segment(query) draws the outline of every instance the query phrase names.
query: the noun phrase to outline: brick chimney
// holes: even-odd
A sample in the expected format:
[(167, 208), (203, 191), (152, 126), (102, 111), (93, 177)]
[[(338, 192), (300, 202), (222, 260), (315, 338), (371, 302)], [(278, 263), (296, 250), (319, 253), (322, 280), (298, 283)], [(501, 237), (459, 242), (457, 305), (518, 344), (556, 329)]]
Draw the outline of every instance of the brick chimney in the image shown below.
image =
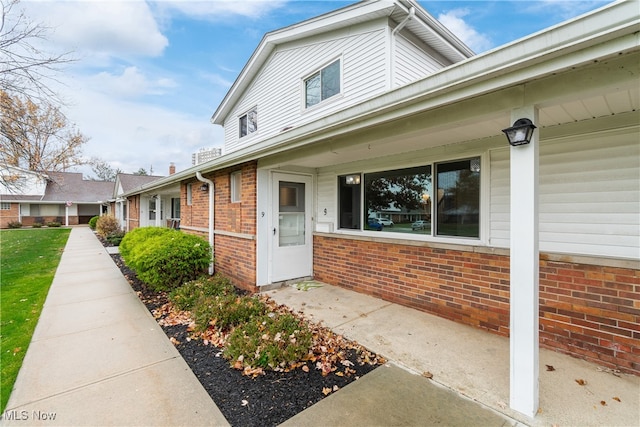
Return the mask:
[(175, 165), (173, 162), (171, 162), (169, 168), (169, 175), (171, 175), (175, 174), (176, 170)]

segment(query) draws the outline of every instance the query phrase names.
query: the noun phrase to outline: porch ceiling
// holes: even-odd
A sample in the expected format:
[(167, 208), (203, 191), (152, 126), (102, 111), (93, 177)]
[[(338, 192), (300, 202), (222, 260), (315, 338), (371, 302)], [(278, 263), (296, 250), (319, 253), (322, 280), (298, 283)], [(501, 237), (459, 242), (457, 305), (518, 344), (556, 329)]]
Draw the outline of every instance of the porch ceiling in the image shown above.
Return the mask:
[[(459, 109), (455, 106), (450, 106), (434, 111), (429, 111), (376, 126), (367, 130), (335, 138), (324, 140), (313, 145), (294, 150), (286, 155), (280, 155), (273, 159), (280, 167), (289, 166), (308, 168), (318, 168), (393, 155), (436, 147), (457, 144), (470, 141), (479, 141), (495, 137), (503, 138), (501, 129), (510, 126), (510, 110), (505, 110), (474, 115), (466, 120), (451, 120), (449, 116)], [(539, 103), (539, 126), (541, 130), (549, 127), (613, 116), (640, 110), (640, 90), (635, 84), (605, 93), (593, 94), (588, 93), (557, 103)], [(461, 110), (458, 117), (466, 115)], [(492, 110), (491, 106), (487, 105), (487, 110)], [(442, 125), (432, 124), (441, 121)], [(472, 108), (477, 111), (478, 105)]]

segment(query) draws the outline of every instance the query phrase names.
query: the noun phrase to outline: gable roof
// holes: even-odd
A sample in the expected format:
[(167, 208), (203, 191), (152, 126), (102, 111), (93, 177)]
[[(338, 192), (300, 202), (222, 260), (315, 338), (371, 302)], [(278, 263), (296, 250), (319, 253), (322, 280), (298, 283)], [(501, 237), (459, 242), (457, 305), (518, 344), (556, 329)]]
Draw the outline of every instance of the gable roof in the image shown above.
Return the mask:
[(143, 186), (144, 185), (157, 180), (164, 177), (161, 176), (147, 175), (127, 174), (121, 173), (117, 175), (115, 184), (113, 188), (113, 197), (116, 197), (120, 194), (129, 192)]
[(106, 202), (110, 197), (113, 187), (113, 182), (84, 180), (82, 173), (58, 172), (47, 172), (49, 179), (44, 195), (41, 200), (45, 202), (63, 202), (70, 201), (76, 203), (97, 203)]
[(430, 15), (419, 5), (412, 0), (364, 0), (357, 3), (266, 34), (250, 58), (211, 118), (212, 123), (222, 125), (227, 115), (259, 72), (270, 56), (279, 45), (319, 34), (327, 33), (383, 17), (387, 17), (397, 23), (401, 23), (426, 44), (432, 48), (436, 56), (440, 56), (453, 63), (466, 59), (475, 54), (452, 33), (438, 21)]

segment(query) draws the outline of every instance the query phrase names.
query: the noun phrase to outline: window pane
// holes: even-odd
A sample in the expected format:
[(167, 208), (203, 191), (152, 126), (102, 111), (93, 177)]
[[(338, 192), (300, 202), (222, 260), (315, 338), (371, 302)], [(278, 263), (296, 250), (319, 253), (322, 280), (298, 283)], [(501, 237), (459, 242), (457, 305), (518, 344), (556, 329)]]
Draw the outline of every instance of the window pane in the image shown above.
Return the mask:
[(257, 110), (258, 109), (254, 108), (247, 115), (248, 119), (247, 120), (247, 134), (254, 133), (257, 129)]
[(247, 115), (244, 115), (240, 117), (239, 122), (239, 136), (242, 137), (247, 135)]
[(317, 73), (305, 81), (305, 102), (306, 108), (317, 104), (320, 102), (320, 73)]
[[(339, 176), (339, 228), (346, 229), (360, 229), (360, 218), (361, 192), (360, 175)], [(353, 178), (357, 176), (357, 180)]]
[(365, 174), (365, 229), (381, 229), (392, 232), (422, 234), (431, 234), (431, 165), (419, 167)]
[(467, 160), (437, 165), (437, 185), (438, 191), (437, 214), (437, 234), (441, 235), (479, 238), (480, 179), (479, 158)]
[(321, 96), (322, 100), (328, 99), (330, 97), (340, 93), (340, 61), (338, 60), (333, 63), (322, 70), (321, 74), (322, 86), (322, 92)]

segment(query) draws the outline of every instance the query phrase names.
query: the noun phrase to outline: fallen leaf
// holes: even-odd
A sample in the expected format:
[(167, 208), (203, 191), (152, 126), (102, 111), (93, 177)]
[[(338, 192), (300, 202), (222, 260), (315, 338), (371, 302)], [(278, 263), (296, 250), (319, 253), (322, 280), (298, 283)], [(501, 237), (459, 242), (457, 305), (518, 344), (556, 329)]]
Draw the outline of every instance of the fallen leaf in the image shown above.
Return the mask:
[(180, 343), (175, 337), (171, 337), (170, 340), (171, 343), (175, 346), (179, 345)]
[(422, 376), (426, 378), (431, 379), (433, 378), (433, 374), (431, 372), (427, 371), (426, 371), (422, 373)]
[(600, 404), (603, 406), (607, 406), (607, 405), (606, 401), (602, 400), (601, 402), (600, 400)]
[(613, 400), (617, 400), (615, 401), (621, 402), (621, 399), (618, 397), (613, 397)]
[(581, 379), (576, 379), (575, 382), (582, 386), (586, 385), (588, 383), (585, 380)]
[(547, 369), (547, 371), (555, 371), (555, 368), (551, 365), (545, 365)]
[(507, 406), (505, 402), (501, 401), (498, 401), (497, 404), (501, 409), (506, 409)]
[(13, 355), (14, 355), (21, 351), (21, 347), (17, 347), (13, 349)]
[(303, 365), (301, 369), (305, 372), (308, 373), (309, 371), (309, 367), (307, 365)]
[(242, 402), (242, 406), (247, 406), (249, 402), (247, 400), (243, 399)]
[(343, 377), (344, 375), (344, 373), (340, 371), (339, 371), (334, 374), (340, 377)]
[(323, 387), (322, 392), (325, 396), (326, 396), (332, 392), (331, 388)]
[(333, 391), (338, 391), (339, 389), (340, 388), (336, 385), (333, 386)]

